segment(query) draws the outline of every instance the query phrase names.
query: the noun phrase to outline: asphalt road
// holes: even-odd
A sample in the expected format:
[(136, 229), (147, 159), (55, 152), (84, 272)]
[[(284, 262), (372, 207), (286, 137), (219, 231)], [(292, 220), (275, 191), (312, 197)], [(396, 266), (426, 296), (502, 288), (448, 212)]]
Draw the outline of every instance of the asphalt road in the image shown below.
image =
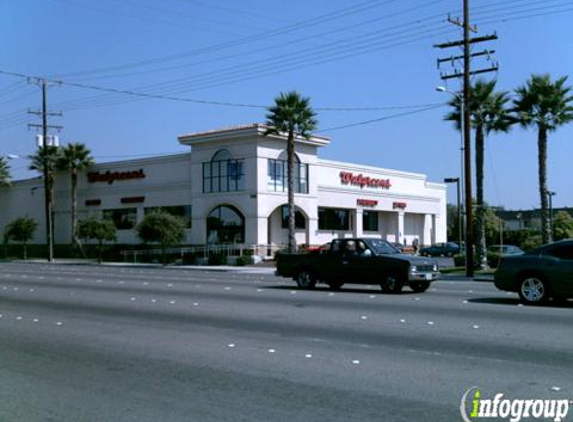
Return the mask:
[(188, 270), (7, 263), (0, 264), (0, 422), (59, 422), (282, 421), (460, 421), (460, 399), (471, 386), (480, 386), (484, 398), (499, 392), (511, 398), (573, 398), (573, 303), (542, 307), (519, 306), (516, 295), (499, 292), (490, 283), (446, 280), (435, 283), (427, 293), (387, 295), (374, 286), (353, 286), (336, 293), (322, 287), (310, 292), (297, 289), (292, 281), (262, 274), (209, 272)]

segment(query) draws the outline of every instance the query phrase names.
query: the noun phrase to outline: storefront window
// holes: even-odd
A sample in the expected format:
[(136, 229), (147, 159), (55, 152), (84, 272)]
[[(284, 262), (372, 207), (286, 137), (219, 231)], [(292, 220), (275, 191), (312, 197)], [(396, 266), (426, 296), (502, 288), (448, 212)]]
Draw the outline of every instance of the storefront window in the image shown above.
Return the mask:
[(323, 208), (319, 208), (318, 212), (319, 216), (318, 227), (319, 225), (319, 230), (343, 230), (345, 231), (350, 230), (350, 210), (343, 209)]
[[(275, 192), (287, 192), (288, 188), (288, 181), (287, 177), (288, 171), (288, 164), (287, 160), (277, 159), (268, 159), (268, 190)], [(300, 163), (297, 157), (297, 161), (295, 164), (295, 193), (308, 193), (308, 164)]]
[(133, 229), (137, 222), (137, 208), (125, 208), (121, 209), (113, 209), (103, 210), (103, 218), (108, 220), (112, 220), (117, 230), (126, 230)]
[[(306, 220), (302, 212), (297, 209), (295, 212), (295, 229), (306, 229)], [(288, 227), (289, 211), (289, 207), (285, 205), (281, 207), (282, 217), (282, 223), (281, 225), (283, 229), (289, 228)]]
[(174, 216), (182, 218), (185, 223), (185, 228), (191, 228), (192, 226), (191, 205), (182, 205), (180, 206), (166, 206), (150, 207), (146, 207), (144, 210), (145, 215), (157, 211), (162, 211)]
[(378, 212), (372, 211), (363, 211), (363, 231), (378, 231)]
[(220, 150), (215, 154), (210, 162), (203, 163), (203, 193), (243, 191), (245, 188), (244, 159), (234, 159), (228, 150)]
[(212, 211), (207, 218), (207, 239), (208, 243), (244, 243), (245, 226), (244, 222), (244, 218), (240, 212), (235, 208), (231, 206), (219, 206)]

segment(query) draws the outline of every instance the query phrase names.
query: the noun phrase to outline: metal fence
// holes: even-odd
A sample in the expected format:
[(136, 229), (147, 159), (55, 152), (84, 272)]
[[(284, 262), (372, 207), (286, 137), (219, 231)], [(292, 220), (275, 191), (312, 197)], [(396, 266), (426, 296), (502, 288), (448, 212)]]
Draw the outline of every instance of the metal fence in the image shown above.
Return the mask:
[(254, 245), (244, 244), (211, 244), (207, 245), (202, 245), (183, 247), (167, 248), (164, 252), (161, 248), (134, 250), (125, 250), (121, 251), (124, 262), (131, 262), (135, 263), (149, 261), (156, 257), (160, 257), (165, 253), (172, 260), (180, 260), (184, 262), (190, 257), (204, 261), (208, 261), (211, 256), (215, 255), (225, 257), (257, 256), (264, 258), (273, 258), (277, 251), (283, 250), (285, 246), (276, 244), (272, 245), (258, 244)]

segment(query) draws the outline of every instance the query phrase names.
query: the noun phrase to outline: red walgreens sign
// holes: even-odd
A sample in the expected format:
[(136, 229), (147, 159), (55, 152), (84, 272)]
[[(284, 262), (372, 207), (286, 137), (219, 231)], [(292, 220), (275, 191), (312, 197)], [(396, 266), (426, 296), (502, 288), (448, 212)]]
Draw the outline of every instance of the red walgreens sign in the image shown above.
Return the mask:
[(368, 187), (375, 188), (379, 188), (390, 189), (391, 185), (390, 179), (382, 179), (369, 177), (362, 174), (355, 175), (354, 173), (348, 172), (340, 172), (340, 178), (342, 184), (348, 184), (356, 186), (360, 186), (360, 188)]
[(378, 201), (376, 200), (362, 199), (357, 199), (357, 204), (358, 206), (373, 207), (377, 205), (378, 203)]
[(146, 176), (142, 168), (141, 170), (132, 171), (116, 172), (106, 171), (105, 173), (97, 172), (90, 172), (87, 174), (88, 182), (91, 183), (103, 182), (107, 183), (111, 185), (114, 181), (119, 180), (125, 180), (142, 179), (146, 177)]

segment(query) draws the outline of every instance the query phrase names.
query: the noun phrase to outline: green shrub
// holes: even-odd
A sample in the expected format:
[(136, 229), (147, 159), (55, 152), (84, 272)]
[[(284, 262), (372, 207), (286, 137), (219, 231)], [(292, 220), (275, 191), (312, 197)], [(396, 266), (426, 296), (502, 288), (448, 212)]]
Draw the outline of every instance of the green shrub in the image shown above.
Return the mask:
[(250, 257), (246, 255), (245, 255), (238, 257), (236, 260), (236, 265), (239, 266), (245, 266), (249, 264), (250, 262)]
[(541, 246), (542, 246), (542, 239), (541, 235), (535, 235), (528, 238), (522, 243), (521, 248), (525, 251), (529, 251), (537, 248)]
[(487, 252), (487, 263), (490, 268), (497, 268), (500, 262), (501, 256), (501, 254), (492, 252)]
[(226, 263), (226, 257), (224, 254), (218, 253), (211, 253), (208, 258), (208, 264), (211, 265), (225, 265)]
[(454, 266), (458, 267), (462, 267), (466, 265), (466, 258), (465, 254), (456, 254), (458, 255), (454, 255)]
[(188, 253), (184, 253), (182, 259), (182, 264), (187, 265), (196, 265), (197, 263), (198, 257), (196, 253), (190, 252)]

